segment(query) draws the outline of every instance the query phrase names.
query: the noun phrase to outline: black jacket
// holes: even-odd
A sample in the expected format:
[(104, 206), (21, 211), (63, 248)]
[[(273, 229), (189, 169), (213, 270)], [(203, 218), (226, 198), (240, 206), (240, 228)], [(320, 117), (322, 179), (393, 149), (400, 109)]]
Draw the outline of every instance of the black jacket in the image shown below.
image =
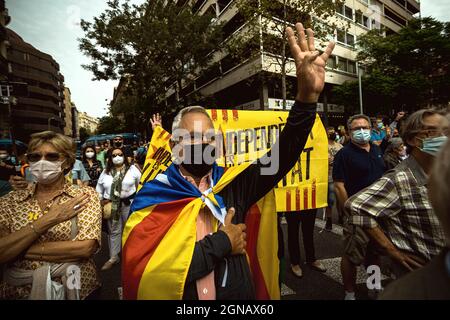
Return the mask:
[[(296, 102), (290, 112), (285, 126), (272, 150), (279, 146), (279, 165), (278, 172), (274, 175), (261, 175), (260, 172), (267, 154), (251, 165), (239, 175), (226, 187), (218, 194), (223, 197), (227, 208), (234, 207), (236, 212), (233, 220), (234, 224), (244, 223), (248, 209), (269, 192), (290, 170), (294, 166), (302, 151), (315, 121), (316, 113), (316, 104), (303, 104)], [(226, 234), (221, 230), (196, 243), (190, 268), (187, 276), (183, 298), (189, 300), (198, 299), (196, 287), (196, 280), (205, 276), (214, 270), (215, 274), (216, 298), (220, 300), (228, 299), (239, 300), (255, 299), (255, 293), (250, 270), (246, 257), (242, 255), (231, 256), (231, 244)]]

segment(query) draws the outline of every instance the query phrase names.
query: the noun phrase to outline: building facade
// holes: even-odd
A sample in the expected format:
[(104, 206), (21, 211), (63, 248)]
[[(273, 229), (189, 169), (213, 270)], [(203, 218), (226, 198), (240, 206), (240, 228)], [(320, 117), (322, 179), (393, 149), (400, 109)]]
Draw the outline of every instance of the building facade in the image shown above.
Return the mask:
[[(328, 37), (337, 43), (333, 55), (328, 62), (325, 88), (319, 100), (319, 112), (326, 113), (329, 118), (335, 117), (337, 121), (343, 118), (344, 107), (333, 104), (332, 88), (349, 80), (355, 80), (357, 76), (357, 69), (355, 44), (358, 37), (372, 29), (380, 29), (386, 34), (399, 31), (416, 14), (420, 12), (420, 3), (415, 0), (346, 0), (331, 21), (343, 26)], [(235, 60), (229, 55), (220, 51), (214, 54), (212, 67), (207, 69), (194, 81), (190, 83), (185, 83), (183, 91), (190, 93), (200, 92), (201, 96), (208, 97), (206, 101), (212, 101), (219, 108), (279, 110), (283, 109), (281, 86), (281, 81), (270, 80), (270, 75), (281, 74), (280, 64), (275, 62), (278, 52), (272, 52), (262, 43), (259, 48), (253, 48), (260, 53), (253, 55), (244, 62)], [(215, 12), (217, 21), (224, 23), (224, 31), (225, 41), (245, 29), (246, 21), (239, 12), (234, 0), (190, 0), (191, 4), (196, 13)], [(286, 66), (288, 88), (296, 88), (295, 69), (295, 62), (291, 59)], [(167, 92), (167, 100), (173, 99), (176, 95), (175, 88), (170, 88)], [(287, 109), (292, 105), (294, 96), (291, 92), (287, 97)], [(273, 23), (282, 23), (279, 17), (272, 16)], [(182, 5), (188, 1), (180, 0), (178, 4)], [(267, 33), (267, 29), (260, 32)]]
[(83, 128), (87, 129), (90, 133), (95, 133), (97, 129), (99, 122), (98, 118), (97, 118), (90, 116), (85, 112), (78, 112), (78, 124), (79, 128)]
[(72, 119), (73, 117), (72, 112), (73, 114), (73, 103), (71, 99), (71, 92), (69, 88), (65, 86), (64, 91), (64, 119), (65, 123), (64, 132), (65, 135), (71, 137), (76, 137), (76, 132), (74, 132)]
[[(8, 13), (8, 10), (5, 6), (5, 0), (0, 0), (0, 81), (1, 91), (0, 96), (7, 95), (5, 86), (8, 79), (9, 68), (8, 64), (7, 55), (7, 31), (6, 27), (9, 23), (11, 19)], [(6, 101), (0, 101), (0, 139), (7, 138), (9, 137), (9, 117), (7, 104), (3, 103)]]
[(7, 31), (6, 26), (10, 23), (11, 19), (9, 15), (8, 10), (5, 6), (5, 0), (0, 0), (0, 80), (3, 81), (7, 79), (8, 70), (7, 51), (7, 44), (8, 46), (7, 37)]
[(13, 94), (17, 100), (17, 104), (12, 107), (12, 115), (14, 126), (14, 135), (17, 139), (27, 142), (32, 133), (48, 130), (63, 133), (65, 125), (64, 98), (64, 78), (60, 71), (58, 63), (49, 55), (40, 51), (24, 41), (20, 36), (13, 31), (8, 29), (7, 34), (9, 44), (8, 51), (8, 58), (10, 70), (9, 81), (13, 82), (26, 83), (28, 90), (27, 95)]
[(80, 138), (79, 129), (79, 123), (78, 119), (79, 117), (79, 113), (74, 103), (71, 103), (72, 107), (71, 115), (72, 119), (72, 131), (74, 135), (74, 139), (77, 140), (81, 139)]

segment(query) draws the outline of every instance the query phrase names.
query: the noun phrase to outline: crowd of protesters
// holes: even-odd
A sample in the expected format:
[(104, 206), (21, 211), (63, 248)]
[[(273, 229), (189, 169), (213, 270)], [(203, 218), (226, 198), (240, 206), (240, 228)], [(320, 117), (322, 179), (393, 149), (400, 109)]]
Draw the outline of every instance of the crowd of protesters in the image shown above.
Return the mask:
[[(370, 118), (362, 114), (351, 116), (345, 125), (327, 128), (329, 157), (326, 218), (325, 230), (333, 230), (333, 208), (336, 203), (339, 224), (343, 226), (343, 248), (341, 268), (346, 300), (355, 300), (356, 270), (358, 266), (381, 265), (381, 260), (387, 261), (387, 267), (395, 281), (378, 295), (383, 299), (450, 299), (450, 207), (450, 163), (449, 120), (444, 112), (426, 108), (408, 115), (400, 111), (390, 124), (381, 117)], [(125, 146), (123, 136), (118, 135), (110, 142), (84, 146), (80, 159), (76, 159), (72, 139), (57, 133), (47, 131), (31, 135), (26, 153), (14, 158), (9, 148), (0, 148), (0, 264), (4, 270), (0, 279), (0, 299), (95, 299), (101, 287), (97, 268), (92, 258), (101, 248), (102, 224), (108, 238), (109, 260), (99, 269), (108, 270), (121, 261), (122, 234), (138, 190), (148, 147), (144, 141)], [(261, 159), (249, 166), (220, 193), (228, 211), (227, 217), (218, 217), (213, 203), (200, 210), (196, 221), (197, 233), (191, 263), (187, 270), (183, 299), (253, 299), (255, 294), (245, 253), (246, 235), (245, 217), (249, 208), (277, 184), (299, 158), (314, 122), (318, 98), (323, 88), (325, 64), (333, 49), (333, 43), (321, 54), (315, 51), (313, 33), (297, 23), (298, 42), (291, 27), (286, 30), (291, 51), (297, 63), (298, 93), (285, 127), (275, 145), (280, 151), (279, 169), (275, 175), (260, 176)], [(317, 209), (284, 213), (287, 223), (289, 257), (293, 274), (299, 277), (303, 276), (300, 260), (299, 229), (301, 224), (307, 265), (318, 272), (328, 271), (315, 256), (314, 233)], [(201, 194), (210, 190), (221, 178), (215, 176), (217, 164), (211, 163), (191, 164), (185, 160), (160, 181), (169, 185), (175, 193)], [(191, 125), (197, 120), (211, 130), (213, 122), (202, 107), (189, 107), (181, 110), (174, 120), (173, 129), (197, 130)], [(191, 141), (172, 141), (172, 145), (180, 144), (185, 152), (199, 144), (207, 147), (215, 142), (193, 137)], [(80, 269), (80, 288), (68, 287), (66, 279), (73, 273), (73, 265)], [(161, 118), (157, 115), (152, 118), (153, 127), (161, 125)], [(215, 217), (221, 223), (216, 232), (212, 226)]]

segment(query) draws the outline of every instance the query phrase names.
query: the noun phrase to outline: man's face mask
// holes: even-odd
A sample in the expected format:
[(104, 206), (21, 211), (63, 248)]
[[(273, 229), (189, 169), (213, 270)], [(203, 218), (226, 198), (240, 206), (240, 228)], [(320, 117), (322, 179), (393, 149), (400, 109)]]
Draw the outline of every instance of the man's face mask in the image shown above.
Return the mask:
[(420, 139), (418, 140), (422, 140), (422, 147), (419, 147), (420, 150), (425, 153), (429, 154), (433, 156), (436, 156), (437, 154), (446, 142), (447, 142), (448, 138), (447, 136), (436, 136), (438, 137), (433, 137), (422, 139), (424, 140)]
[(358, 144), (364, 145), (368, 143), (370, 141), (371, 137), (371, 133), (370, 129), (357, 129), (352, 132), (352, 137), (354, 142)]
[(123, 141), (121, 140), (114, 140), (113, 142), (115, 147), (121, 147), (123, 143)]
[(214, 163), (216, 159), (216, 149), (214, 145), (215, 144), (204, 143), (200, 144), (183, 144), (183, 157), (182, 166), (190, 173), (196, 177), (203, 177), (211, 170)]

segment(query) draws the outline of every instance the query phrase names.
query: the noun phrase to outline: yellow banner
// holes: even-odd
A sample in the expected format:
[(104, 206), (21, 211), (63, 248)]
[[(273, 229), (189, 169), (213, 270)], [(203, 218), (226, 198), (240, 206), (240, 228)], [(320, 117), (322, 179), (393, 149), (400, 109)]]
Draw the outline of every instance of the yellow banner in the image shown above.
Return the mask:
[[(214, 124), (215, 129), (221, 133), (223, 137), (224, 155), (217, 161), (219, 165), (228, 166), (256, 160), (267, 152), (276, 140), (286, 123), (288, 112), (278, 111), (215, 110), (208, 110)], [(303, 152), (294, 167), (279, 183), (275, 190), (277, 211), (297, 211), (307, 209), (327, 207), (328, 179), (328, 144), (326, 131), (320, 118), (317, 114), (316, 120)], [(151, 180), (158, 174), (166, 170), (172, 162), (171, 149), (169, 143), (171, 135), (161, 127), (156, 127), (149, 146), (141, 180), (141, 184)]]
[[(288, 112), (274, 111), (218, 110), (208, 110), (214, 124), (215, 129), (222, 133), (225, 153), (218, 161), (219, 165), (230, 166), (244, 162), (253, 161), (265, 154), (275, 142), (286, 123)], [(328, 179), (328, 143), (326, 131), (318, 114), (316, 120), (303, 152), (295, 166), (279, 183), (275, 190), (277, 211), (297, 211), (307, 209), (327, 207)]]
[(165, 130), (161, 126), (157, 126), (154, 130), (151, 140), (149, 144), (145, 162), (140, 182), (138, 188), (138, 192), (143, 184), (154, 179), (158, 174), (163, 172), (169, 167), (172, 162), (172, 154), (170, 146), (170, 142), (171, 134)]

